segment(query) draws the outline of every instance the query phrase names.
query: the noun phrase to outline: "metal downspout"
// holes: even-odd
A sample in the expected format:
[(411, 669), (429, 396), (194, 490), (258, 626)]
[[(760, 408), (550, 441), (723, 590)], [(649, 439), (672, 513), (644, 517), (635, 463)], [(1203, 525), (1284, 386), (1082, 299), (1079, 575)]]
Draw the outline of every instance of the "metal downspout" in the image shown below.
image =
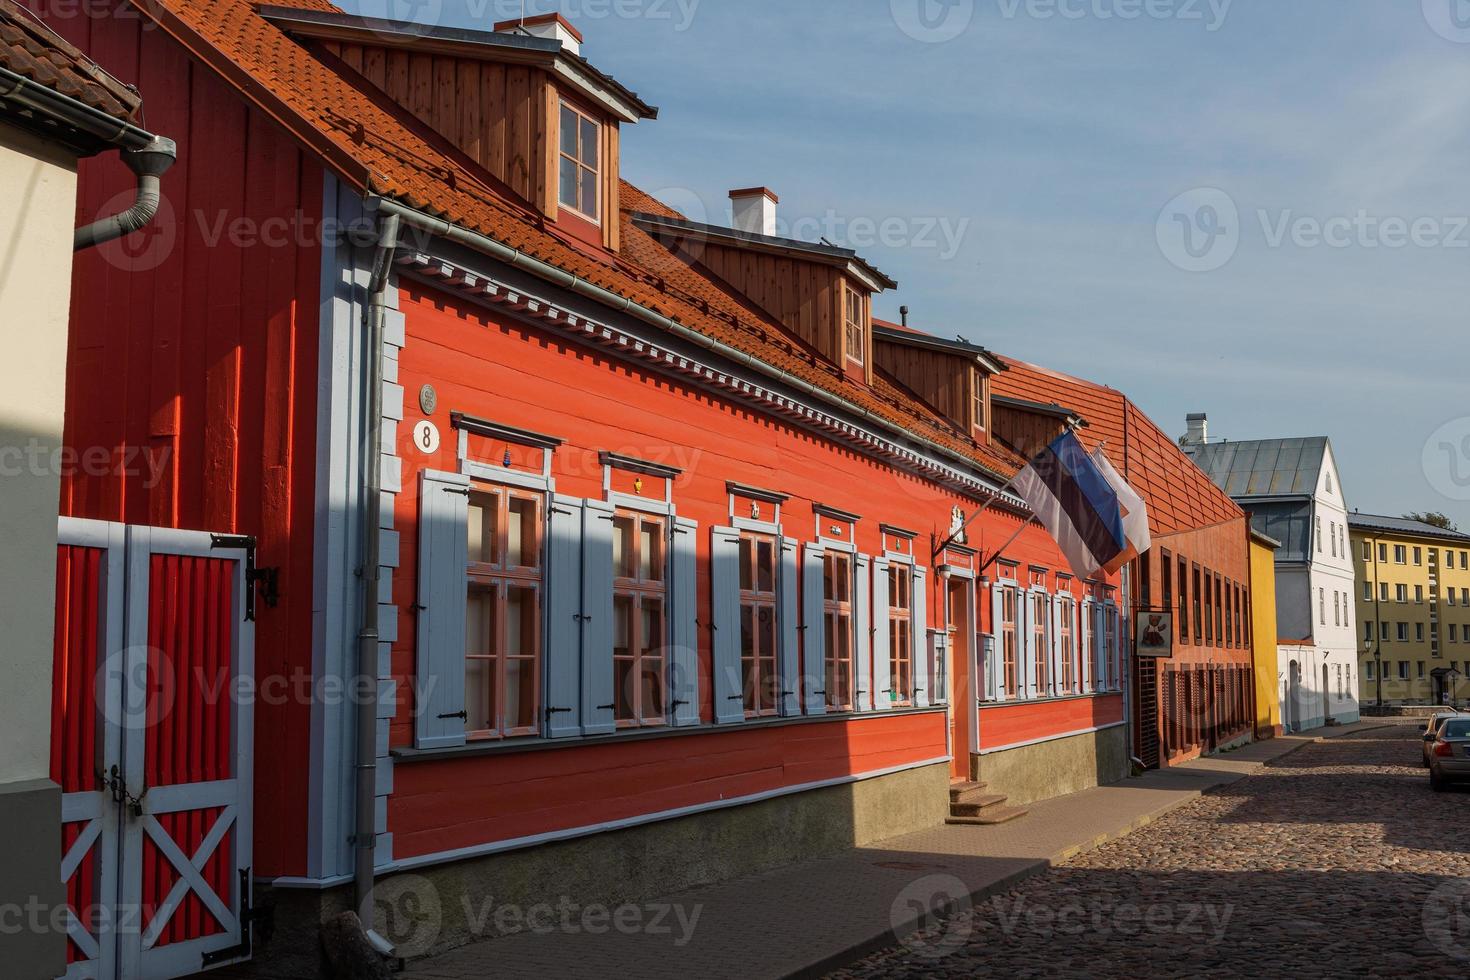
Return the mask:
[(177, 160), (177, 147), (173, 140), (155, 137), (146, 148), (139, 150), (123, 150), (121, 154), (123, 161), (139, 179), (134, 204), (125, 211), (77, 229), (74, 234), (74, 251), (80, 251), (129, 235), (147, 226), (156, 217), (161, 198), (161, 178)]
[(366, 385), (363, 414), (362, 459), (363, 466), (361, 583), (362, 611), (357, 643), (356, 712), (355, 827), (353, 835), (355, 908), (366, 934), (380, 952), (388, 952), (392, 947), (373, 932), (376, 839), (377, 735), (379, 630), (380, 533), (382, 429), (383, 343), (391, 265), (400, 229), (400, 217), (389, 213), (382, 221), (369, 288), (363, 335)]

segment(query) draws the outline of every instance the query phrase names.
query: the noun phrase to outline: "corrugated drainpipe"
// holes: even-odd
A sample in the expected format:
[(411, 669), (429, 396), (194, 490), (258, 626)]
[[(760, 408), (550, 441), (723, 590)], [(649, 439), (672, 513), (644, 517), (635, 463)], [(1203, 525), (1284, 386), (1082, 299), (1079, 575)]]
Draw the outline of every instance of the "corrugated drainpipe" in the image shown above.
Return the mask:
[(383, 340), (392, 262), (401, 224), (399, 217), (388, 213), (382, 221), (369, 287), (368, 305), (364, 317), (364, 358), (366, 385), (363, 414), (362, 455), (363, 470), (361, 579), (362, 583), (361, 627), (357, 639), (357, 657), (355, 737), (356, 742), (354, 860), (355, 909), (369, 938), (382, 954), (391, 951), (391, 945), (373, 932), (373, 897), (376, 846), (377, 726), (379, 659), (379, 617), (382, 399), (383, 377)]
[[(485, 236), (385, 198), (374, 198), (369, 200), (369, 208), (376, 206), (382, 214), (399, 216), (406, 225), (434, 236), (457, 242), (511, 265), (528, 271), (540, 278), (589, 298), (616, 311), (635, 317), (821, 401), (839, 408), (969, 470), (980, 470), (979, 464), (965, 455), (923, 438), (869, 410), (790, 374), (751, 355), (698, 332), (633, 301)], [(991, 479), (1006, 480), (1005, 476), (984, 471)]]
[(177, 147), (173, 140), (160, 137), (7, 69), (0, 68), (0, 99), (61, 120), (70, 126), (118, 148), (124, 162), (139, 178), (135, 203), (128, 210), (77, 229), (74, 235), (74, 250), (80, 251), (132, 233), (146, 226), (156, 215), (160, 198), (161, 177), (177, 160)]

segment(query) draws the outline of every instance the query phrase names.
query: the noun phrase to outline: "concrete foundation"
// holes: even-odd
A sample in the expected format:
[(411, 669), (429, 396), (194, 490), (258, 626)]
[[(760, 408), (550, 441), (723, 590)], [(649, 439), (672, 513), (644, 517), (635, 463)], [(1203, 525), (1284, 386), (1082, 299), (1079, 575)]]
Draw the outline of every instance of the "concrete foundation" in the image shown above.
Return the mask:
[(49, 780), (27, 780), (0, 784), (0, 872), (0, 910), (11, 910), (0, 923), (0, 946), (4, 952), (4, 965), (0, 972), (11, 977), (56, 977), (66, 971), (66, 933), (53, 928), (59, 917), (54, 914), (67, 900), (60, 876), (61, 844), (61, 789)]
[(1129, 776), (1126, 725), (1048, 741), (978, 756), (976, 777), (987, 785), (990, 791), (1008, 796), (1010, 804), (1023, 805), (1119, 781)]
[[(396, 945), (402, 958), (412, 960), (497, 936), (573, 922), (576, 928), (610, 927), (618, 910), (700, 886), (760, 873), (942, 824), (948, 812), (948, 764), (939, 764), (861, 781), (592, 836), (382, 876), (376, 890), (376, 929)], [(275, 907), (275, 936), (258, 948), (255, 963), (231, 974), (286, 980), (314, 978), (321, 972), (319, 924), (350, 906), (350, 888), (323, 891), (262, 890)]]

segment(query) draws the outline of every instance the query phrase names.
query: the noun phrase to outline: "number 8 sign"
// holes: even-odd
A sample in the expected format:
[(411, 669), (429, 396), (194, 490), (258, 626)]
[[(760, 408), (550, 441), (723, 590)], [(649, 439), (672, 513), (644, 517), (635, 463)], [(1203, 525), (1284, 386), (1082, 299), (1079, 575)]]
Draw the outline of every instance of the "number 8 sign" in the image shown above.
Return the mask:
[(430, 455), (437, 453), (440, 445), (440, 434), (433, 422), (425, 420), (416, 424), (413, 431), (413, 440), (415, 445), (423, 454)]

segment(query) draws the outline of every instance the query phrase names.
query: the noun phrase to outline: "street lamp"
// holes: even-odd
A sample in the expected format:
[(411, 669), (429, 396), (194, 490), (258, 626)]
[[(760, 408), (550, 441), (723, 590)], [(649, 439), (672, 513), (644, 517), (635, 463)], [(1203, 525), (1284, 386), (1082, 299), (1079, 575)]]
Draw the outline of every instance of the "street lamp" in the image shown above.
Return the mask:
[(1453, 708), (1457, 708), (1457, 680), (1460, 674), (1456, 668), (1452, 666), (1445, 676), (1449, 686), (1449, 707)]

